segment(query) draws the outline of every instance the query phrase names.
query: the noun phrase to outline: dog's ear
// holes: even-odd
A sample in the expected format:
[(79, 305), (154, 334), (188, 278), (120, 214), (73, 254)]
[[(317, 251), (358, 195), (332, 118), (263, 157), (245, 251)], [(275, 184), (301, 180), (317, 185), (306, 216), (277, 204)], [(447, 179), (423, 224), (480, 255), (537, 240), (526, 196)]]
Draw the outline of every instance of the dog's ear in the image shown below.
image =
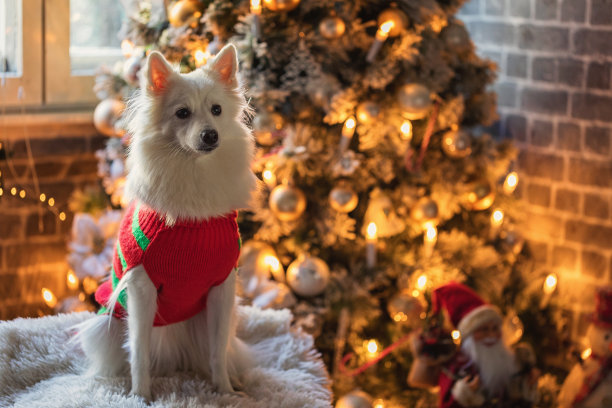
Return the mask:
[(212, 70), (218, 74), (221, 81), (228, 86), (234, 88), (238, 86), (238, 82), (236, 76), (238, 65), (237, 50), (233, 44), (228, 44), (218, 53), (211, 65)]
[(162, 54), (157, 51), (153, 51), (148, 56), (146, 68), (147, 88), (154, 93), (161, 93), (167, 88), (170, 76), (173, 74), (173, 70)]

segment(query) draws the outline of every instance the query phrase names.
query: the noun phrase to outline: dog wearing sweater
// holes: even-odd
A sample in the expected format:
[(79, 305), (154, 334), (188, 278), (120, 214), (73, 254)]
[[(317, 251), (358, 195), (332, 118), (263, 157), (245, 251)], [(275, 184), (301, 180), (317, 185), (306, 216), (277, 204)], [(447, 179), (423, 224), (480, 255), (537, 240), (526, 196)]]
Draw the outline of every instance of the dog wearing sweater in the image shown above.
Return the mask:
[(236, 337), (234, 319), (236, 264), (239, 255), (240, 241), (236, 219), (236, 209), (247, 207), (257, 180), (250, 167), (254, 151), (253, 137), (243, 120), (248, 108), (237, 78), (237, 55), (234, 45), (228, 45), (205, 67), (187, 74), (177, 74), (160, 53), (154, 51), (148, 56), (139, 94), (130, 102), (128, 112), (129, 131), (132, 137), (128, 158), (127, 194), (131, 202), (122, 220), (110, 278), (97, 289), (96, 298), (104, 306), (98, 315), (78, 326), (76, 338), (88, 358), (90, 374), (102, 376), (132, 375), (132, 394), (151, 400), (151, 375), (163, 375), (176, 371), (195, 371), (210, 379), (219, 392), (229, 393), (241, 385), (239, 375), (250, 363), (248, 348)]

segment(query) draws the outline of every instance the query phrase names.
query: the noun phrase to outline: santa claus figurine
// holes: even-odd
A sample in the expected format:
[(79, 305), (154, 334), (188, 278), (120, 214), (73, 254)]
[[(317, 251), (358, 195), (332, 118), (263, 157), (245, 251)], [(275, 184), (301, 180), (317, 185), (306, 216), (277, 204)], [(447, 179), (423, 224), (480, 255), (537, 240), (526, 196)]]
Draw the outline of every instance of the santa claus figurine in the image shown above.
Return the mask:
[(409, 385), (419, 387), (432, 387), (439, 386), (439, 408), (475, 407), (530, 407), (536, 399), (538, 371), (534, 368), (535, 362), (533, 351), (529, 348), (524, 347), (518, 352), (511, 350), (502, 339), (502, 315), (496, 307), (486, 303), (472, 290), (464, 285), (452, 282), (436, 289), (432, 293), (432, 311), (434, 315), (444, 311), (461, 336), (461, 347), (445, 358), (431, 355), (432, 346), (422, 334), (415, 336), (412, 345), (415, 358), (408, 379)]
[(590, 344), (591, 354), (584, 360), (574, 366), (563, 384), (559, 397), (559, 407), (564, 408), (597, 408), (612, 407), (612, 287), (598, 289), (596, 293), (596, 310), (592, 317), (592, 321), (587, 330), (587, 338)]

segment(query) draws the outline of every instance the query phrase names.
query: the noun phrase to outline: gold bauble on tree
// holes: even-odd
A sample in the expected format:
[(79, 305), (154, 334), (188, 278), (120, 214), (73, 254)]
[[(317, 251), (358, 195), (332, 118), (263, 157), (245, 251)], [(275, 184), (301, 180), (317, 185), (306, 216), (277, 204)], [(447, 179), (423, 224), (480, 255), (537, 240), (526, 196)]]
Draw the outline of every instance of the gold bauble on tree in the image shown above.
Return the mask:
[(436, 201), (428, 197), (421, 197), (411, 211), (411, 216), (412, 220), (420, 225), (424, 229), (428, 226), (437, 226), (439, 222), (439, 209), (438, 205)]
[(242, 246), (238, 263), (240, 276), (242, 280), (246, 282), (253, 277), (258, 277), (268, 279), (271, 275), (279, 282), (284, 282), (284, 271), (282, 265), (278, 259), (275, 250), (269, 245), (263, 242), (249, 240)]
[(293, 262), (289, 266), (287, 270), (286, 277), (288, 284), (296, 294), (306, 297), (316, 296), (324, 292), (329, 280), (330, 273), (328, 265), (320, 258), (308, 255), (301, 255)]
[(372, 124), (380, 115), (380, 108), (378, 104), (372, 101), (364, 101), (359, 104), (356, 111), (356, 116), (359, 123), (366, 124)]
[(390, 316), (395, 322), (406, 325), (415, 326), (420, 325), (421, 317), (424, 310), (423, 306), (418, 298), (414, 297), (412, 294), (405, 290), (394, 295), (389, 301), (387, 305), (387, 309)]
[(402, 116), (410, 120), (418, 120), (424, 118), (428, 113), (432, 103), (431, 100), (431, 94), (428, 88), (423, 85), (416, 83), (409, 83), (411, 84), (406, 84), (401, 87), (397, 95), (398, 101), (402, 110)]
[(463, 24), (453, 22), (443, 29), (441, 34), (442, 38), (446, 45), (454, 51), (461, 53), (468, 52), (471, 48), (471, 42), (469, 34)]
[(301, 0), (263, 0), (264, 7), (272, 11), (288, 12), (296, 8), (299, 4)]
[(168, 11), (168, 19), (171, 25), (175, 27), (180, 27), (189, 24), (189, 25), (196, 24), (199, 19), (202, 15), (202, 3), (197, 0), (178, 0), (172, 5), (170, 7)]
[(121, 101), (113, 98), (107, 98), (98, 103), (94, 111), (93, 119), (94, 125), (98, 131), (107, 136), (117, 136), (117, 123), (121, 116), (125, 108), (125, 104)]
[(263, 146), (271, 146), (279, 139), (278, 134), (284, 127), (284, 118), (278, 113), (265, 110), (256, 115), (252, 123), (253, 130), (257, 143)]
[(406, 28), (409, 22), (408, 18), (405, 13), (396, 7), (391, 7), (381, 12), (377, 20), (378, 26), (380, 27), (384, 23), (389, 21), (393, 22), (393, 26), (391, 28), (388, 33), (389, 37), (394, 37), (400, 35)]
[(332, 208), (337, 211), (344, 213), (348, 213), (352, 211), (357, 207), (358, 203), (358, 196), (348, 183), (344, 182), (340, 182), (339, 184), (330, 191), (329, 197), (329, 201)]
[(443, 150), (447, 156), (457, 159), (466, 157), (470, 155), (472, 150), (471, 147), (471, 143), (472, 139), (470, 134), (464, 130), (450, 130), (443, 134), (441, 145)]
[(319, 31), (324, 38), (329, 39), (336, 39), (340, 37), (344, 34), (346, 27), (344, 21), (340, 18), (336, 16), (330, 16), (325, 18), (320, 22), (319, 27)]
[(469, 186), (468, 191), (464, 193), (463, 200), (464, 206), (469, 210), (474, 210), (479, 211), (488, 209), (493, 203), (495, 199), (495, 192), (490, 182), (486, 180), (480, 180), (473, 183)]
[(284, 184), (282, 184), (275, 187), (272, 191), (269, 198), (269, 206), (278, 219), (282, 221), (293, 221), (298, 219), (303, 213), (306, 207), (306, 198), (303, 192), (299, 188)]

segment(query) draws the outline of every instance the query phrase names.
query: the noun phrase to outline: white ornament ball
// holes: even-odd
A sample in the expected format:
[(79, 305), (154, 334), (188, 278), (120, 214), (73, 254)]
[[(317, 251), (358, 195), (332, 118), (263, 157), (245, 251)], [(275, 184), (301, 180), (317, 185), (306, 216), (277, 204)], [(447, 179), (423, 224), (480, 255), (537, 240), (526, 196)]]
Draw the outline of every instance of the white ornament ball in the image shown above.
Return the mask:
[(254, 276), (267, 279), (272, 275), (274, 279), (280, 282), (284, 282), (284, 272), (283, 267), (279, 260), (275, 251), (271, 246), (263, 242), (250, 240), (243, 244), (238, 262), (241, 278), (248, 279)]
[(458, 52), (462, 53), (470, 50), (470, 46), (471, 42), (469, 34), (466, 29), (462, 24), (452, 23), (443, 29), (441, 34), (443, 39), (447, 46), (453, 49)]
[(257, 143), (263, 146), (271, 146), (279, 139), (278, 134), (284, 127), (284, 120), (283, 116), (275, 112), (269, 112), (265, 110), (255, 115), (252, 124), (253, 130)]
[(132, 56), (124, 62), (122, 71), (123, 77), (127, 83), (133, 86), (137, 85), (139, 81), (139, 77), (138, 75), (141, 69), (141, 60), (140, 56)]
[(376, 120), (380, 115), (380, 108), (378, 104), (372, 101), (366, 101), (359, 104), (356, 111), (356, 115), (358, 122), (366, 124), (370, 124)]
[(424, 118), (427, 114), (431, 106), (431, 94), (428, 88), (423, 85), (415, 83), (411, 83), (402, 86), (399, 91), (397, 96), (399, 104), (402, 109), (402, 115), (409, 120), (418, 120)]
[(120, 118), (125, 108), (125, 104), (119, 100), (111, 98), (108, 98), (101, 101), (95, 108), (93, 118), (94, 125), (99, 132), (107, 136), (116, 136), (116, 123)]
[(312, 256), (307, 255), (301, 256), (289, 265), (286, 275), (287, 282), (294, 292), (305, 297), (316, 296), (324, 292), (329, 280), (329, 267), (322, 259)]
[(180, 27), (187, 24), (192, 25), (197, 24), (198, 19), (202, 16), (202, 3), (197, 0), (178, 0), (168, 9), (168, 19), (171, 25), (175, 27)]
[(372, 408), (373, 399), (366, 393), (360, 390), (355, 390), (345, 395), (338, 400), (334, 408)]
[(282, 221), (295, 221), (302, 215), (306, 208), (306, 198), (303, 192), (299, 188), (292, 186), (282, 184), (275, 187), (272, 191), (269, 198), (269, 206), (278, 219)]

